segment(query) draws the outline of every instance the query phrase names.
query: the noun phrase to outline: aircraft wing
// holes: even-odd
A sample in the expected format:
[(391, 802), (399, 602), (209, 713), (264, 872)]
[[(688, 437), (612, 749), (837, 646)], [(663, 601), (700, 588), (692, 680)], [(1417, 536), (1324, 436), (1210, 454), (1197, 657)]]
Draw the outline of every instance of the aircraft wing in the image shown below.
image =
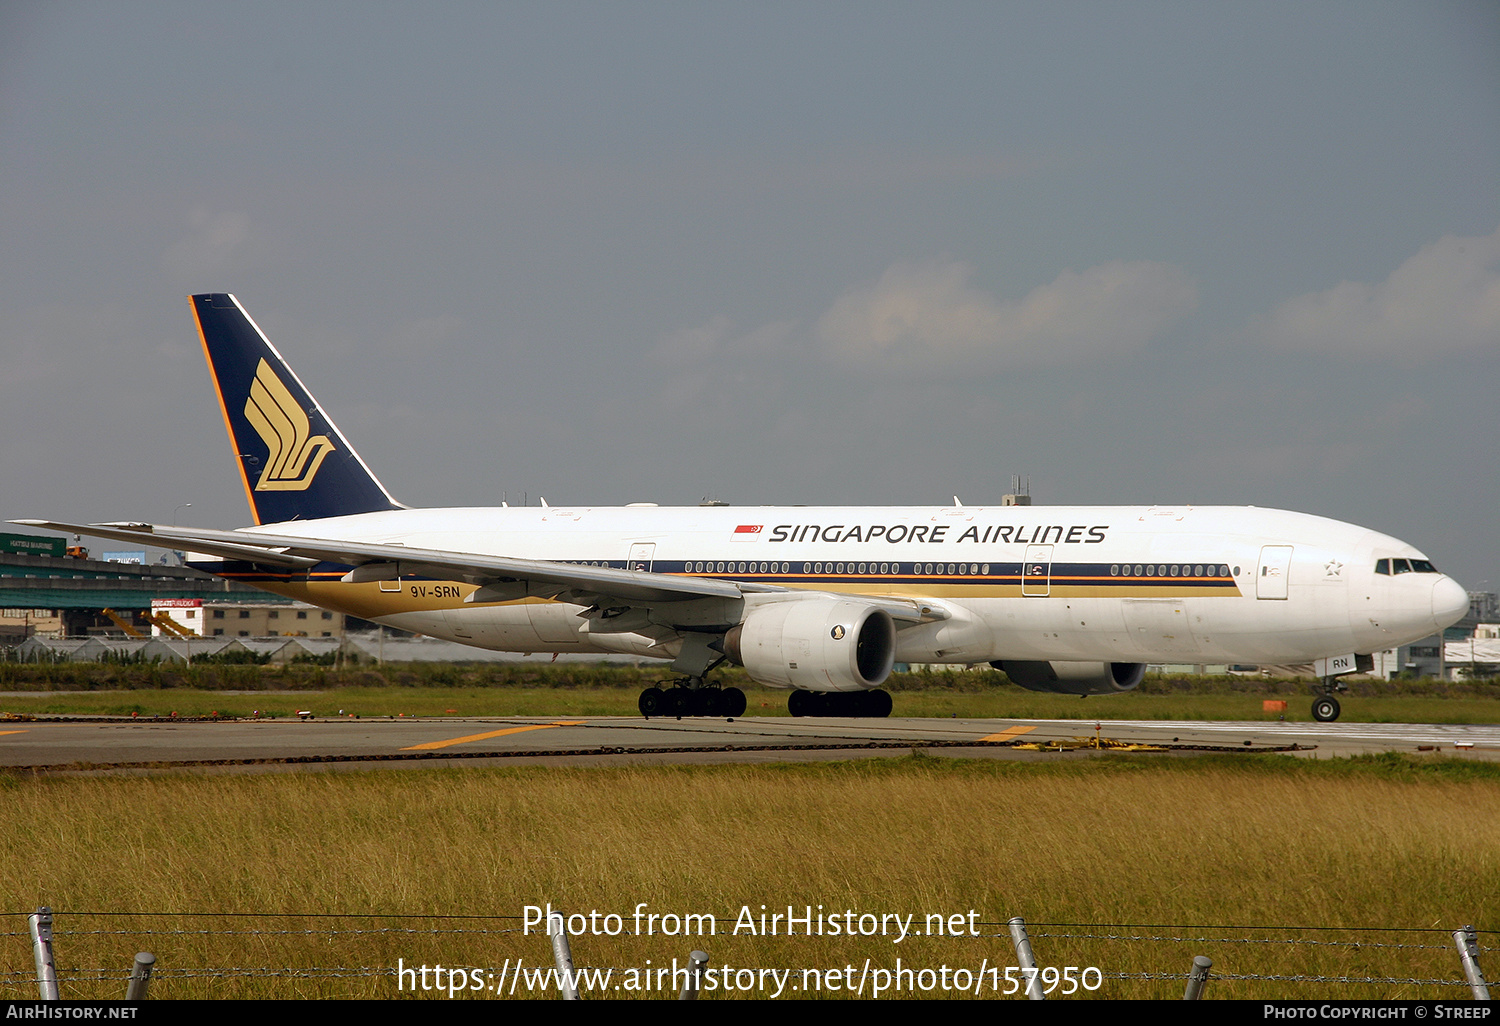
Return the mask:
[[(749, 593), (786, 593), (793, 590), (781, 586), (710, 578), (685, 577), (615, 568), (385, 544), (239, 531), (226, 531), (136, 523), (76, 524), (38, 520), (15, 520), (15, 524), (215, 555), (228, 559), (296, 569), (329, 562), (353, 567), (344, 579), (352, 581), (386, 580), (412, 575), (462, 581), (485, 588), (525, 584), (525, 593), (587, 604), (604, 600), (620, 600), (632, 604), (686, 601), (697, 599), (738, 599)], [(948, 614), (931, 603), (862, 596), (862, 600), (886, 609), (897, 621), (914, 622), (945, 618)]]

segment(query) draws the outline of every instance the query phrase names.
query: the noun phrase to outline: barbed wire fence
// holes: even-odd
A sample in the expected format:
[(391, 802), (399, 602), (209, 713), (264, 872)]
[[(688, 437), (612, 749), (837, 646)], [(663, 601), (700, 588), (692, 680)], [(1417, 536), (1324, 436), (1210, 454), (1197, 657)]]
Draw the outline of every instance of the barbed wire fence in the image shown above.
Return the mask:
[[(1018, 919), (972, 924), (983, 932), (935, 937), (946, 944), (986, 946), (983, 966), (987, 966), (997, 940), (1007, 940), (1016, 965), (985, 967), (994, 986), (964, 987), (984, 996), (1044, 997), (1101, 994), (1104, 982), (1176, 984), (1179, 993), (1158, 995), (1200, 998), (1208, 981), (1251, 985), (1254, 991), (1240, 996), (1271, 1000), (1286, 998), (1287, 984), (1323, 987), (1323, 997), (1416, 996), (1416, 991), (1435, 991), (1445, 999), (1490, 999), (1482, 964), (1497, 932), (1466, 926), (1452, 931), (1436, 927), (1333, 927), (1298, 925), (1028, 923)], [(86, 939), (127, 938), (176, 951), (189, 938), (257, 942), (300, 938), (312, 942), (434, 940), (495, 941), (536, 934), (526, 942), (536, 952), (524, 996), (543, 996), (533, 984), (564, 997), (578, 997), (577, 979), (608, 979), (642, 971), (640, 966), (573, 963), (564, 918), (549, 906), (546, 934), (523, 925), (521, 916), (368, 914), (79, 911), (0, 912), (0, 922), (26, 920), (26, 929), (0, 930), (3, 945), (15, 953), (24, 939), (32, 946), (34, 966), (21, 968), (14, 957), (0, 958), (0, 995), (10, 999), (98, 996), (143, 1000), (151, 983), (252, 981), (261, 985), (255, 996), (270, 996), (265, 987), (281, 983), (395, 980), (397, 996), (420, 996), (411, 965), (160, 964), (150, 952), (140, 952), (132, 965), (84, 967), (63, 959), (61, 970), (53, 947), (87, 947)], [(1377, 953), (1389, 964), (1451, 965), (1456, 975), (1252, 971), (1236, 968), (1253, 959), (1236, 958), (1236, 949), (1267, 950), (1283, 948), (1286, 962), (1309, 961), (1308, 952)], [(1066, 989), (1067, 976), (1047, 955), (1057, 949), (1076, 951), (1080, 945), (1192, 945), (1196, 953), (1179, 957), (1183, 969), (1064, 967), (1084, 971), (1085, 986)], [(463, 965), (466, 979), (509, 982), (511, 997), (522, 976), (522, 959), (507, 959), (503, 966)], [(891, 996), (912, 996), (936, 988), (936, 970), (912, 968), (911, 986)], [(130, 927), (78, 929), (75, 923), (112, 919), (135, 920)], [(743, 966), (733, 971), (756, 975), (804, 971), (783, 967)], [(701, 979), (688, 976), (689, 983), (672, 991), (679, 997), (696, 997)], [(703, 970), (708, 953), (693, 949), (683, 962)], [(223, 925), (167, 928), (154, 923), (184, 920)], [(288, 919), (329, 924), (296, 928), (269, 924)], [(325, 990), (319, 996), (368, 996), (366, 992)], [(505, 997), (503, 987), (463, 987), (474, 990)], [(422, 991), (443, 993), (443, 987), (427, 987), (424, 973)], [(1214, 950), (1218, 965), (1197, 951)], [(973, 967), (952, 972), (974, 979)], [(1096, 985), (1086, 986), (1089, 972), (1096, 974)], [(934, 986), (921, 985), (929, 972)], [(271, 921), (265, 926), (235, 925)], [(398, 925), (359, 925), (375, 921)], [(455, 996), (450, 975), (448, 996)]]

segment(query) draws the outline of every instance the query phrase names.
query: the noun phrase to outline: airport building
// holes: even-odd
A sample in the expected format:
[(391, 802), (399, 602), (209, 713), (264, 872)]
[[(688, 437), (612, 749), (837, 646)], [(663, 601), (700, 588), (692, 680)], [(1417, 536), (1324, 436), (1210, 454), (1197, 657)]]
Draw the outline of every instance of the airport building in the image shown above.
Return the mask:
[(1474, 629), (1481, 625), (1492, 625), (1500, 622), (1500, 596), (1493, 592), (1485, 592), (1469, 591), (1470, 607), (1468, 614), (1454, 627), (1471, 633)]
[[(188, 567), (146, 563), (143, 553), (120, 553), (130, 561), (92, 559), (87, 551), (59, 537), (0, 534), (0, 646), (13, 646), (32, 638), (76, 638), (92, 636), (149, 637), (160, 630), (152, 623), (153, 604), (160, 601), (208, 603), (224, 612), (223, 617), (211, 617), (207, 637), (220, 619), (226, 636), (243, 637), (242, 629), (262, 633), (285, 620), (289, 626), (278, 633), (293, 634), (304, 629), (309, 637), (342, 636), (344, 619), (322, 620), (321, 611), (305, 605), (295, 608), (290, 601), (244, 585), (228, 582)], [(238, 624), (241, 603), (252, 609), (249, 625)]]
[(282, 636), (343, 638), (346, 620), (344, 615), (299, 602), (251, 601), (243, 600), (160, 598), (151, 601), (151, 636), (250, 637), (277, 637)]

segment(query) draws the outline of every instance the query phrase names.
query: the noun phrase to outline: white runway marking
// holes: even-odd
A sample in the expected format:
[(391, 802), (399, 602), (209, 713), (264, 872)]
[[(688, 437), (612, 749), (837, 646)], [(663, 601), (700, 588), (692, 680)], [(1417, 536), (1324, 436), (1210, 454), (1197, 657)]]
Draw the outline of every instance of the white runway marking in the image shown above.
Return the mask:
[[(1119, 721), (1099, 720), (1103, 731), (1127, 731), (1144, 727), (1188, 733), (1219, 733), (1298, 736), (1345, 740), (1383, 740), (1425, 744), (1453, 745), (1458, 742), (1469, 742), (1477, 746), (1500, 747), (1500, 725), (1334, 723), (1258, 721)], [(1047, 721), (1029, 721), (1076, 728), (1085, 724), (1091, 728), (1094, 721), (1051, 720)]]

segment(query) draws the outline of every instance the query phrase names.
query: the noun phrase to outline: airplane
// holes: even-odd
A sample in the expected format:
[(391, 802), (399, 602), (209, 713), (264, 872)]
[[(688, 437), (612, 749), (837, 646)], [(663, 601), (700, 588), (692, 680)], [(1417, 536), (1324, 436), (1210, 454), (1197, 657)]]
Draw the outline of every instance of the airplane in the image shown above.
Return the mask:
[(646, 688), (637, 702), (643, 716), (740, 716), (747, 697), (708, 676), (724, 662), (741, 665), (758, 684), (788, 690), (792, 715), (889, 716), (894, 702), (883, 686), (897, 662), (994, 666), (1024, 689), (1081, 696), (1130, 692), (1152, 662), (1283, 664), (1317, 662), (1322, 675), (1312, 712), (1325, 723), (1340, 715), (1338, 676), (1371, 667), (1371, 654), (1438, 633), (1467, 612), (1468, 594), (1411, 545), (1369, 529), (1308, 514), (1252, 507), (965, 506), (911, 507), (553, 506), (409, 509), (391, 496), (233, 294), (192, 295), (191, 303), (256, 526), (228, 531), (129, 522), (87, 525), (35, 520), (15, 523), (191, 551), (190, 564), (222, 577), (385, 625), (486, 649), (523, 652), (618, 653), (668, 660), (677, 679)]

